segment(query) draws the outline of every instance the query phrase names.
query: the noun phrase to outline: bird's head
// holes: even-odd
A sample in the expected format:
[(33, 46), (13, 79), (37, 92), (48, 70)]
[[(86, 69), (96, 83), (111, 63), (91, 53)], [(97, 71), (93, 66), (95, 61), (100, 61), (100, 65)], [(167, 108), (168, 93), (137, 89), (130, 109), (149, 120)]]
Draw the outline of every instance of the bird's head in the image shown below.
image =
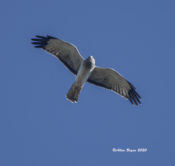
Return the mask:
[(95, 65), (95, 58), (94, 60), (93, 56), (89, 56), (86, 60), (94, 65)]
[(88, 58), (84, 60), (84, 64), (87, 68), (92, 69), (95, 67), (95, 59), (91, 56), (88, 57)]

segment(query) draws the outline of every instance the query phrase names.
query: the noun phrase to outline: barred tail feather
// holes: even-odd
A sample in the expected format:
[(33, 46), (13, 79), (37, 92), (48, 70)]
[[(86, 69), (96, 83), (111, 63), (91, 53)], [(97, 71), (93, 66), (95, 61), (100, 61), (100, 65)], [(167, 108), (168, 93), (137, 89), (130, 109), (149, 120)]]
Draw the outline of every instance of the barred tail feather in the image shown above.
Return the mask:
[(82, 87), (77, 85), (76, 82), (71, 86), (71, 87), (66, 96), (67, 100), (68, 99), (72, 102), (77, 102), (78, 100), (79, 95), (82, 88)]

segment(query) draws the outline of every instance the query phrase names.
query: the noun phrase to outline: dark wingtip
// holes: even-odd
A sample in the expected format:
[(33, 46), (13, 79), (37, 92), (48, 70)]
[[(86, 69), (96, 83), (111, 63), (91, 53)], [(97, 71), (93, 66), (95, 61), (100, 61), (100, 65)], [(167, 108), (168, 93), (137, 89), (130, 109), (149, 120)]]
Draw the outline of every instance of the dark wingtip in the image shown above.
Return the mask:
[(33, 46), (36, 48), (44, 48), (44, 47), (39, 45), (37, 46)]
[(47, 38), (53, 39), (57, 39), (55, 37), (48, 35), (47, 34)]
[(136, 88), (128, 81), (129, 84), (131, 89), (129, 90), (128, 94), (128, 98), (131, 104), (133, 104), (137, 105), (141, 104), (141, 100), (140, 102), (141, 96), (136, 92)]
[(30, 40), (35, 41), (31, 43), (36, 46), (34, 47), (36, 48), (45, 48), (45, 47), (50, 39), (56, 39), (56, 38), (49, 35), (46, 36), (46, 37), (38, 35), (34, 36), (37, 38), (33, 38)]
[(42, 39), (46, 39), (46, 37), (38, 35), (37, 35), (34, 37)]
[(129, 100), (131, 104), (133, 104), (133, 100), (132, 102), (131, 98), (128, 98), (128, 100)]
[(128, 98), (131, 104), (133, 104), (137, 105), (141, 104), (140, 98), (141, 99), (140, 95), (136, 92), (134, 88), (131, 88), (128, 94), (129, 94)]

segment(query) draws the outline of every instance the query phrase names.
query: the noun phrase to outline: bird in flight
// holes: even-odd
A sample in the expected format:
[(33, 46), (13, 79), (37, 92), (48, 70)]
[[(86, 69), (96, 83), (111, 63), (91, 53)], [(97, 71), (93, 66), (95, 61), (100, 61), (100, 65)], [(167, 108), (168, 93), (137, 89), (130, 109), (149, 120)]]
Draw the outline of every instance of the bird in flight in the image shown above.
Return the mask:
[(87, 82), (94, 84), (113, 91), (117, 93), (130, 101), (131, 104), (135, 104), (136, 105), (141, 104), (140, 98), (141, 99), (140, 95), (136, 92), (136, 88), (116, 71), (114, 69), (108, 68), (103, 68), (96, 66), (95, 65), (95, 59), (91, 56), (90, 55), (87, 59), (83, 59), (78, 50), (75, 46), (69, 43), (54, 37), (48, 35), (44, 37), (45, 36), (42, 36), (36, 35), (36, 37), (31, 39), (36, 48), (41, 48), (50, 53), (59, 59), (72, 73), (76, 75), (76, 78), (74, 83), (73, 83), (66, 96), (71, 102), (78, 102), (78, 98), (81, 90), (84, 84)]

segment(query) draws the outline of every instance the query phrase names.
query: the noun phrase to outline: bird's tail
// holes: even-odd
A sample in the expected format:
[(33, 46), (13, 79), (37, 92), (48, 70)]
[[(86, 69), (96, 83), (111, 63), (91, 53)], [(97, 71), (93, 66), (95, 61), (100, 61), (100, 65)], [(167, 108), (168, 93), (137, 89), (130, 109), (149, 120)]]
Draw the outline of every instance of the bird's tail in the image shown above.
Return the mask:
[(79, 95), (82, 88), (82, 86), (78, 85), (77, 84), (75, 81), (69, 90), (66, 96), (66, 98), (70, 100), (72, 102), (77, 102), (78, 100)]

